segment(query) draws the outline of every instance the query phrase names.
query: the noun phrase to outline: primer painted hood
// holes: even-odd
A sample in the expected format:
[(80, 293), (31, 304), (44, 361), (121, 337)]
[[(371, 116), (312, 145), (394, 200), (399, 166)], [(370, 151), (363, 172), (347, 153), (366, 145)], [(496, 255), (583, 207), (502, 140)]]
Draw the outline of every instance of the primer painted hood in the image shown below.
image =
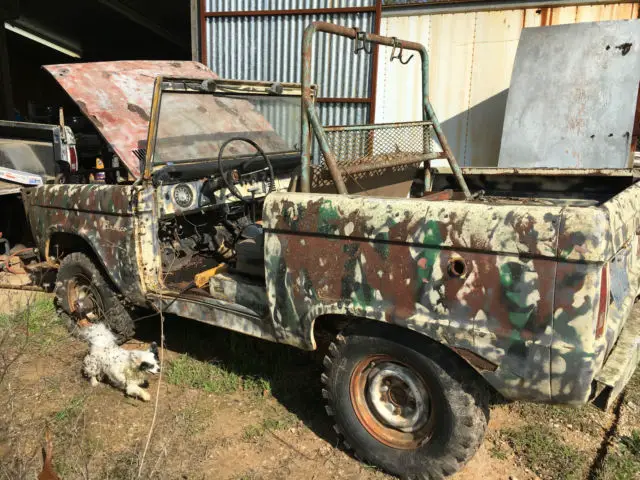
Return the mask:
[(63, 88), (102, 135), (135, 178), (140, 176), (140, 159), (146, 147), (148, 128), (155, 77), (164, 76), (207, 79), (217, 77), (214, 73), (201, 63), (190, 61), (116, 61), (104, 62), (51, 65), (44, 67)]

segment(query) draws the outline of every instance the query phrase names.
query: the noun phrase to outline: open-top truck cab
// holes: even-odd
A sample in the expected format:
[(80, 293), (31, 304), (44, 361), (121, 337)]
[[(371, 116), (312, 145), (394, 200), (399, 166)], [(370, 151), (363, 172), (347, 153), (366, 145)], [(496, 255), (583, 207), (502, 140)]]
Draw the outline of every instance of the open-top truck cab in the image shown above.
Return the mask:
[[(487, 423), (487, 383), (510, 399), (580, 405), (595, 399), (608, 406), (627, 382), (637, 363), (638, 318), (630, 315), (639, 287), (637, 219), (640, 191), (632, 170), (587, 172), (578, 170), (459, 169), (428, 98), (427, 52), (421, 45), (320, 22), (309, 25), (303, 38), (303, 84), (221, 80), (197, 63), (187, 66), (194, 74), (161, 74), (155, 80), (150, 108), (139, 106), (150, 86), (148, 71), (137, 70), (122, 81), (122, 67), (101, 68), (99, 81), (120, 85), (126, 100), (119, 112), (127, 134), (87, 89), (81, 101), (88, 115), (101, 123), (115, 150), (138, 178), (132, 184), (43, 186), (24, 193), (28, 216), (40, 249), (52, 266), (58, 264), (57, 301), (72, 330), (87, 321), (107, 323), (124, 341), (134, 333), (133, 307), (151, 307), (280, 343), (315, 350), (320, 330), (334, 335), (324, 361), (323, 396), (347, 447), (371, 464), (408, 478), (439, 478), (457, 471), (480, 447)], [(319, 31), (418, 53), (422, 61), (423, 118), (420, 122), (323, 128), (314, 107), (315, 89), (311, 82), (312, 38)], [(50, 67), (67, 91), (78, 88), (73, 69), (88, 70), (89, 66)], [(445, 169), (430, 166), (436, 159), (447, 162)]]

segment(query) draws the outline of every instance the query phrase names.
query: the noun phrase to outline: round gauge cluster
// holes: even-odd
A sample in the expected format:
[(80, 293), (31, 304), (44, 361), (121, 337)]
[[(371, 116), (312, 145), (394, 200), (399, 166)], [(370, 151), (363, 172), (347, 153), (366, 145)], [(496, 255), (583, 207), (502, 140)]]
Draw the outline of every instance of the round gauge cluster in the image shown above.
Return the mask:
[(186, 184), (179, 184), (174, 187), (173, 192), (173, 198), (176, 204), (182, 209), (188, 208), (192, 205), (194, 198), (194, 192), (192, 187)]

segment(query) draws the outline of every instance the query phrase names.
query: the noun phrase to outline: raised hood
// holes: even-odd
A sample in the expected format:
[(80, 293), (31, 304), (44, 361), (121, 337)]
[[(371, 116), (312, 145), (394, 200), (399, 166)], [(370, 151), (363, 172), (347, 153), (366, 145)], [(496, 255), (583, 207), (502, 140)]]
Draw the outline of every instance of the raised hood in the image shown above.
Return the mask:
[(118, 61), (112, 62), (83, 63), (52, 65), (44, 67), (57, 81), (94, 125), (135, 178), (140, 177), (140, 160), (144, 158), (155, 78), (159, 76), (195, 78), (217, 78), (215, 74), (205, 66), (197, 62), (187, 61)]

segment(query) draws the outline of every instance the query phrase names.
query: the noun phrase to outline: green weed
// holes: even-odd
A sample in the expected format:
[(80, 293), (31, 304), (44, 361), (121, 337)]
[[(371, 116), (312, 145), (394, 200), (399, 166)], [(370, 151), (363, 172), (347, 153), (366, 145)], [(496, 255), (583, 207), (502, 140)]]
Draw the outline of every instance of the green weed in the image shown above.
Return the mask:
[(503, 451), (505, 450), (498, 445), (494, 444), (489, 448), (490, 455), (494, 458), (501, 460), (506, 460), (507, 458), (507, 452)]
[(598, 420), (602, 417), (601, 412), (596, 409), (593, 405), (586, 405), (578, 408), (569, 406), (539, 404), (527, 402), (516, 402), (510, 406), (510, 410), (517, 413), (526, 421), (532, 419), (545, 418), (551, 423), (561, 424), (598, 438), (602, 435), (603, 429)]
[(244, 439), (250, 441), (264, 436), (267, 431), (274, 431), (286, 429), (294, 425), (297, 419), (293, 414), (288, 413), (284, 415), (276, 418), (271, 417), (265, 419), (259, 424), (250, 425), (244, 429), (243, 436)]
[(56, 314), (54, 305), (50, 298), (40, 298), (28, 303), (23, 310), (9, 314), (0, 314), (0, 333), (13, 335), (13, 344), (24, 343), (36, 344), (39, 348), (45, 348), (59, 341), (67, 333), (60, 329), (61, 322), (59, 318)]
[(63, 422), (75, 419), (83, 410), (86, 398), (87, 397), (81, 396), (77, 396), (70, 400), (69, 404), (62, 409), (57, 412), (53, 415), (53, 420), (56, 422)]
[(636, 457), (640, 458), (640, 431), (636, 430), (633, 430), (630, 436), (626, 436), (621, 438), (621, 443), (625, 451)]
[(630, 480), (640, 478), (640, 431), (634, 430), (630, 436), (622, 437), (613, 452), (609, 453), (601, 469), (597, 474), (597, 478), (601, 480)]
[(547, 479), (572, 479), (583, 478), (583, 474), (587, 466), (587, 459), (583, 453), (564, 443), (553, 430), (546, 426), (534, 425), (526, 425), (520, 428), (502, 430), (501, 435), (525, 465), (542, 478)]
[(169, 364), (166, 376), (168, 382), (176, 385), (199, 389), (212, 393), (221, 394), (234, 392), (241, 389), (251, 391), (261, 392), (269, 387), (268, 383), (265, 379), (248, 376), (242, 376), (218, 364), (206, 362), (202, 362), (183, 354)]

